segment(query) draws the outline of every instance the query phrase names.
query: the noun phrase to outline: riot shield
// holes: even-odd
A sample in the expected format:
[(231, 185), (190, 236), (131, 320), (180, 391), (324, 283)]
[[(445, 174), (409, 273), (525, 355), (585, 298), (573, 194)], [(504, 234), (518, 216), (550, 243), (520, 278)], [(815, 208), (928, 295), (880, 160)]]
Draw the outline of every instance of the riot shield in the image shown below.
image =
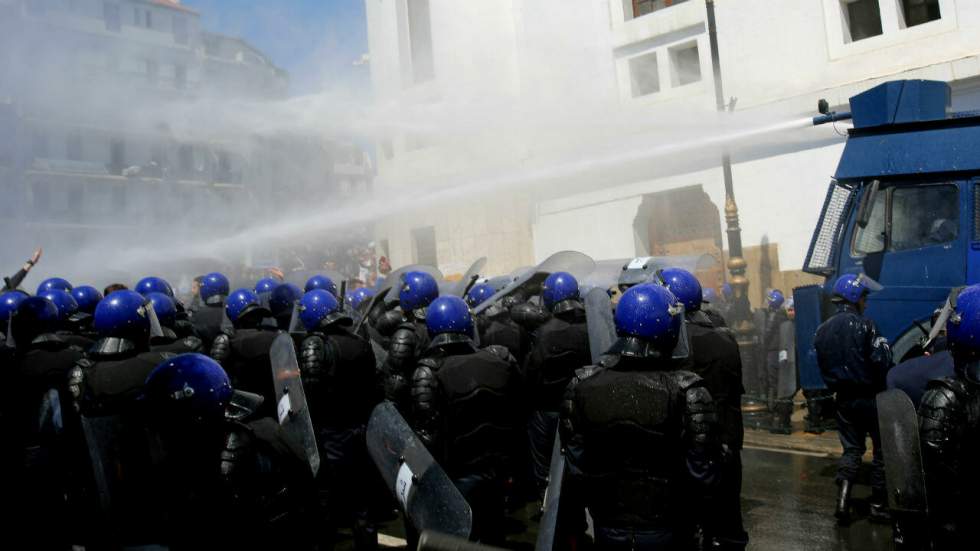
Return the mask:
[(601, 355), (608, 351), (616, 340), (616, 332), (611, 302), (609, 296), (603, 288), (594, 288), (585, 296), (585, 308), (592, 362), (597, 363)]
[(915, 408), (907, 394), (898, 389), (892, 389), (878, 394), (876, 400), (878, 412), (878, 418), (890, 508), (892, 512), (925, 516), (928, 512), (928, 505), (917, 414)]
[(487, 257), (481, 257), (472, 264), (459, 281), (455, 282), (454, 288), (449, 292), (454, 296), (463, 298), (470, 287), (483, 269), (487, 261)]
[(425, 531), (420, 535), (417, 551), (505, 551), (500, 548), (469, 541), (461, 538), (432, 531)]
[(793, 289), (794, 304), (796, 311), (795, 325), (796, 333), (797, 366), (800, 386), (805, 390), (819, 390), (827, 388), (819, 369), (814, 342), (816, 330), (823, 321), (823, 288), (818, 285), (810, 285)]
[(385, 401), (378, 405), (372, 413), (367, 430), (367, 442), (368, 450), (383, 479), (397, 500), (406, 517), (419, 532), (430, 530), (468, 539), (472, 524), (472, 512), (469, 505), (445, 472), (437, 463), (392, 403)]
[(412, 271), (419, 271), (427, 273), (433, 277), (437, 282), (444, 281), (444, 277), (440, 270), (432, 266), (420, 265), (407, 265), (392, 272), (386, 277), (384, 281), (377, 291), (378, 295), (382, 290), (394, 288), (395, 292), (389, 293), (386, 302), (391, 303), (397, 301), (399, 294), (398, 290), (402, 284), (401, 278), (406, 273)]
[(363, 314), (355, 325), (352, 330), (353, 333), (360, 335), (362, 327), (367, 321), (371, 315), (371, 312), (380, 304), (384, 303), (387, 295), (391, 292), (391, 287), (384, 287), (371, 297), (370, 301), (367, 306), (363, 311)]
[(282, 430), (303, 447), (313, 476), (317, 475), (320, 465), (319, 452), (301, 378), (292, 337), (287, 334), (280, 334), (273, 342), (270, 352), (270, 357), (273, 373), (272, 373), (276, 396), (277, 417)]
[(524, 289), (530, 292), (535, 292), (537, 287), (541, 285), (550, 273), (561, 271), (570, 273), (578, 280), (585, 279), (595, 267), (595, 261), (585, 254), (575, 251), (562, 251), (554, 254), (536, 266), (518, 275), (508, 284), (474, 309), (474, 315), (478, 315), (500, 300), (520, 289)]
[(548, 483), (542, 505), (542, 512), (535, 549), (537, 551), (552, 551), (555, 539), (562, 486), (565, 473), (565, 459), (562, 453), (560, 435), (556, 432), (549, 470)]

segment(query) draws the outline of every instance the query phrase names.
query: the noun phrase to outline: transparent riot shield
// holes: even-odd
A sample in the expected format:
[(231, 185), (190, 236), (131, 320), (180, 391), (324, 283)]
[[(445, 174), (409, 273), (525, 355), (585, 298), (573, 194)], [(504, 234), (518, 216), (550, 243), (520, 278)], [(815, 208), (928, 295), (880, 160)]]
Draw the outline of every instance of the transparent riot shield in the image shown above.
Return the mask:
[(550, 273), (561, 271), (570, 273), (577, 279), (581, 280), (586, 278), (595, 267), (595, 261), (589, 256), (577, 251), (562, 251), (554, 254), (536, 266), (518, 275), (508, 284), (474, 309), (474, 313), (476, 316), (500, 300), (521, 289), (534, 294)]
[(430, 275), (438, 282), (442, 282), (445, 278), (441, 271), (434, 267), (425, 265), (407, 265), (392, 272), (386, 277), (384, 282), (378, 287), (378, 295), (381, 290), (389, 289), (392, 291), (387, 294), (386, 302), (390, 304), (398, 300), (399, 294), (399, 290), (402, 284), (402, 276), (407, 273), (413, 271), (418, 271), (426, 273)]
[(473, 263), (470, 267), (464, 274), (460, 280), (455, 283), (449, 294), (462, 298), (473, 285), (483, 269), (487, 261), (487, 257), (481, 257)]
[(553, 549), (556, 532), (561, 493), (565, 472), (565, 459), (562, 453), (560, 435), (556, 432), (550, 464), (548, 479), (548, 483), (542, 505), (542, 512), (535, 549), (537, 551), (549, 551)]
[(392, 403), (385, 401), (378, 405), (373, 412), (368, 425), (367, 438), (368, 451), (386, 484), (393, 493), (406, 517), (419, 532), (430, 530), (468, 539), (472, 525), (472, 512), (469, 505), (445, 472), (437, 463)]
[(609, 350), (616, 340), (616, 332), (611, 301), (607, 292), (601, 288), (592, 288), (585, 297), (586, 316), (591, 354), (593, 363), (597, 363), (600, 356)]
[(918, 418), (915, 408), (907, 394), (895, 388), (878, 394), (876, 399), (890, 510), (902, 514), (920, 515), (924, 519), (928, 511), (928, 505), (919, 433)]
[(420, 535), (417, 551), (505, 551), (500, 548), (469, 541), (461, 538), (432, 531), (426, 531)]
[(296, 357), (293, 340), (289, 334), (280, 334), (273, 342), (270, 352), (273, 379), (277, 403), (276, 402), (277, 417), (282, 430), (303, 447), (313, 476), (317, 475), (320, 465), (319, 452), (303, 386), (300, 371)]

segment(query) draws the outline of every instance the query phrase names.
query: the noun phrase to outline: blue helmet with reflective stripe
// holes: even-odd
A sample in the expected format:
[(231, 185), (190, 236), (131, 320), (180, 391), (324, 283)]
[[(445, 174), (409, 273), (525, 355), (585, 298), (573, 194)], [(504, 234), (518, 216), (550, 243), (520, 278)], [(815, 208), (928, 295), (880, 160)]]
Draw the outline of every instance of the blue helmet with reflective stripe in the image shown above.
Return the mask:
[(647, 283), (632, 287), (623, 294), (616, 307), (615, 322), (617, 333), (620, 337), (633, 337), (649, 343), (656, 349), (666, 354), (674, 349), (681, 331), (682, 317), (682, 306), (675, 296), (666, 288), (659, 285)]
[(471, 307), (476, 307), (488, 299), (495, 294), (495, 292), (492, 286), (486, 283), (481, 283), (472, 287), (467, 294), (466, 299), (467, 304)]
[(40, 295), (46, 291), (54, 289), (64, 290), (62, 291), (70, 292), (73, 288), (70, 282), (60, 277), (47, 278), (38, 286), (36, 294)]
[(162, 278), (151, 276), (142, 278), (135, 286), (134, 290), (145, 296), (150, 293), (161, 293), (171, 297), (175, 296), (172, 288), (170, 284)]
[(97, 305), (94, 316), (94, 328), (101, 337), (114, 337), (132, 339), (141, 342), (149, 337), (151, 328), (150, 318), (146, 307), (147, 299), (135, 291), (127, 290), (119, 290), (110, 294)]
[(783, 293), (778, 289), (771, 289), (767, 295), (767, 304), (770, 310), (777, 310), (781, 308), (785, 301), (785, 297)]
[(175, 324), (177, 312), (176, 304), (174, 300), (164, 293), (153, 292), (144, 295), (152, 304), (155, 313), (159, 321), (162, 326), (172, 328)]
[(437, 282), (432, 275), (421, 271), (409, 271), (402, 275), (402, 284), (399, 293), (399, 302), (402, 308), (406, 312), (426, 307), (439, 296), (439, 290)]
[(169, 359), (158, 365), (147, 377), (143, 390), (142, 399), (156, 418), (166, 421), (178, 420), (182, 422), (195, 421), (208, 421), (221, 422), (227, 406), (234, 392), (227, 374), (216, 361), (204, 355), (195, 353), (185, 353)]
[(88, 314), (93, 314), (97, 305), (103, 298), (102, 293), (92, 286), (83, 285), (83, 286), (74, 287), (72, 291), (72, 295), (75, 299), (78, 305), (79, 310)]
[(256, 282), (254, 289), (255, 293), (260, 295), (263, 293), (270, 293), (279, 285), (279, 281), (271, 277), (264, 277)]
[(329, 277), (319, 274), (317, 274), (309, 278), (306, 283), (304, 291), (309, 292), (316, 289), (323, 289), (329, 292), (337, 298), (338, 292), (337, 286)]
[(287, 315), (291, 315), (294, 303), (302, 297), (303, 293), (298, 286), (291, 283), (281, 283), (272, 290), (269, 301), (269, 306), (273, 316), (278, 318)]
[(61, 289), (50, 289), (38, 295), (49, 299), (57, 307), (59, 320), (63, 322), (67, 320), (78, 311), (78, 304), (69, 292)]
[(455, 296), (443, 296), (435, 299), (428, 307), (426, 318), (426, 325), (431, 338), (443, 334), (456, 334), (472, 336), (473, 332), (473, 323), (469, 308), (464, 300)]
[(957, 370), (961, 370), (970, 366), (968, 377), (975, 383), (980, 383), (980, 373), (978, 373), (976, 360), (980, 357), (980, 283), (963, 288), (954, 289), (950, 295), (946, 308), (952, 307), (953, 311), (949, 315), (946, 325), (947, 342), (950, 350), (953, 354)]
[(837, 302), (843, 301), (853, 304), (857, 304), (865, 295), (884, 289), (880, 284), (864, 274), (844, 274), (837, 279), (833, 288), (833, 300)]
[(349, 323), (350, 319), (346, 314), (333, 294), (324, 289), (315, 289), (304, 294), (300, 300), (299, 315), (300, 320), (309, 332), (334, 322), (343, 320)]
[(542, 289), (542, 297), (544, 305), (548, 310), (553, 310), (556, 305), (561, 302), (567, 300), (579, 299), (579, 287), (576, 278), (569, 273), (565, 272), (553, 272), (545, 280)]
[(257, 308), (261, 308), (258, 296), (250, 289), (244, 288), (240, 288), (231, 293), (226, 299), (225, 308), (227, 316), (233, 323), (238, 321), (243, 315)]
[(352, 291), (349, 295), (348, 301), (352, 309), (356, 310), (364, 301), (369, 299), (375, 295), (374, 291), (369, 288), (363, 287)]
[(672, 267), (658, 271), (658, 276), (662, 285), (668, 289), (684, 306), (686, 311), (691, 312), (700, 311), (703, 297), (701, 284), (694, 274), (681, 268)]
[(227, 278), (222, 274), (218, 272), (213, 272), (203, 276), (200, 286), (200, 295), (202, 300), (207, 303), (211, 299), (215, 297), (225, 297), (229, 294), (230, 284)]

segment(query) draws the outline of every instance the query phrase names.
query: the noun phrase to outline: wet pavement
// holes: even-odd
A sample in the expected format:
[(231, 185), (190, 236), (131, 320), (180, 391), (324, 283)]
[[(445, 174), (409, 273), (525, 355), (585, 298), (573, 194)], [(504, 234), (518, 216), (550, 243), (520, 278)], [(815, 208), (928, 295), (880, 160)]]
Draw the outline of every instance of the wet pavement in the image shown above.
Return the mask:
[[(837, 460), (815, 454), (755, 449), (744, 449), (743, 454), (743, 517), (751, 540), (748, 550), (865, 551), (888, 551), (892, 550), (890, 526), (871, 524), (867, 519), (869, 487), (860, 484), (855, 490), (855, 519), (850, 527), (838, 527), (833, 516), (836, 487), (834, 483)], [(518, 550), (532, 550), (536, 532), (535, 506), (529, 505), (511, 515), (512, 534), (508, 538), (508, 548)], [(382, 526), (381, 532), (387, 536), (382, 543), (394, 548), (405, 547), (399, 539), (402, 531), (398, 521)], [(338, 549), (351, 549), (348, 544)]]

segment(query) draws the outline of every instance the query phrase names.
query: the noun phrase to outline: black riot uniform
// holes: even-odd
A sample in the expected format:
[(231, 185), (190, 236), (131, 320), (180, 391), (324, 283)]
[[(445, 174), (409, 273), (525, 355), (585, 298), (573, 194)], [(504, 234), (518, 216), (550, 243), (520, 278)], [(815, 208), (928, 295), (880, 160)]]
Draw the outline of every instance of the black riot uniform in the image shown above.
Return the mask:
[(496, 345), (505, 347), (520, 365), (522, 365), (530, 346), (528, 333), (516, 322), (511, 318), (510, 313), (502, 304), (494, 304), (489, 307), (476, 318), (477, 328), (479, 332), (479, 343), (481, 347)]
[(693, 537), (694, 525), (705, 512), (690, 510), (695, 500), (690, 489), (710, 487), (718, 482), (717, 468), (722, 452), (719, 440), (714, 402), (702, 379), (689, 371), (673, 370), (669, 360), (634, 356), (633, 343), (621, 341), (597, 365), (580, 369), (567, 390), (561, 428), (568, 470), (566, 491), (573, 489), (581, 495), (593, 518), (597, 547), (601, 549), (685, 549)]
[(742, 382), (742, 367), (738, 344), (729, 329), (716, 326), (704, 312), (694, 311), (686, 314), (688, 335), (690, 342), (690, 354), (683, 367), (699, 376), (715, 401), (720, 440), (728, 451), (723, 464), (720, 484), (713, 496), (715, 500), (708, 504), (712, 512), (705, 527), (705, 538), (711, 540), (717, 549), (743, 549), (749, 540), (743, 526), (740, 501), (742, 476), (741, 451), (743, 444), (743, 428), (741, 410), (741, 397), (744, 393)]
[(437, 336), (414, 372), (412, 386), (414, 428), (435, 458), (470, 504), (473, 511), (473, 539), (491, 543), (502, 541), (505, 485), (518, 442), (522, 411), (519, 406), (520, 378), (516, 363), (505, 348), (498, 346), (478, 350), (470, 339), (457, 334), (442, 334)]
[(377, 535), (369, 514), (377, 474), (367, 454), (365, 436), (367, 422), (373, 409), (385, 396), (376, 367), (374, 353), (370, 342), (352, 333), (338, 321), (321, 326), (304, 339), (300, 347), (300, 366), (306, 395), (319, 446), (322, 463), (318, 483), (321, 494), (321, 503), (330, 514), (328, 525), (333, 532), (342, 522), (353, 527), (356, 549), (369, 549), (377, 546)]
[(532, 473), (540, 491), (546, 488), (552, 450), (565, 388), (572, 379), (576, 370), (592, 363), (587, 326), (583, 306), (576, 300), (567, 300), (556, 304), (552, 316), (532, 335), (533, 344), (524, 366), (525, 385), (531, 411), (527, 427), (531, 460)]
[(204, 349), (203, 341), (199, 338), (191, 334), (181, 337), (171, 328), (165, 327), (161, 329), (165, 335), (151, 339), (151, 350), (162, 352), (169, 352), (175, 354), (194, 352), (202, 352)]
[(871, 476), (873, 513), (883, 515), (886, 500), (885, 479), (875, 399), (876, 394), (885, 389), (886, 374), (892, 365), (892, 355), (886, 339), (880, 335), (873, 321), (862, 316), (854, 303), (840, 303), (836, 314), (818, 327), (814, 341), (819, 368), (826, 385), (836, 393), (838, 430), (843, 450), (836, 479), (841, 488), (837, 506), (837, 516), (843, 522), (849, 521), (849, 507), (851, 487), (857, 478), (865, 448), (865, 439), (870, 434), (873, 445), (873, 458)]
[(382, 367), (383, 371), (385, 398), (393, 402), (404, 416), (408, 417), (407, 413), (411, 411), (411, 379), (419, 358), (424, 354), (430, 343), (429, 335), (425, 325), (424, 310), (416, 310), (406, 315), (404, 320), (397, 327), (391, 335), (385, 361)]
[(779, 358), (779, 352), (783, 349), (781, 342), (780, 328), (788, 319), (786, 312), (781, 308), (767, 308), (764, 312), (763, 341), (765, 348), (765, 368), (759, 372), (759, 386), (764, 390), (770, 412), (774, 410), (776, 405), (780, 363)]
[(192, 313), (191, 322), (196, 335), (203, 341), (204, 350), (210, 350), (217, 336), (228, 333), (228, 324), (222, 297), (215, 296), (210, 298), (208, 303), (199, 305), (201, 306)]
[(264, 399), (263, 405), (259, 413), (263, 415), (274, 416), (276, 395), (272, 378), (272, 370), (270, 352), (273, 343), (280, 333), (277, 328), (265, 325), (261, 322), (268, 312), (262, 309), (257, 309), (242, 316), (236, 321), (233, 335), (222, 333), (215, 338), (211, 348), (210, 356), (221, 364), (236, 389), (261, 395)]

